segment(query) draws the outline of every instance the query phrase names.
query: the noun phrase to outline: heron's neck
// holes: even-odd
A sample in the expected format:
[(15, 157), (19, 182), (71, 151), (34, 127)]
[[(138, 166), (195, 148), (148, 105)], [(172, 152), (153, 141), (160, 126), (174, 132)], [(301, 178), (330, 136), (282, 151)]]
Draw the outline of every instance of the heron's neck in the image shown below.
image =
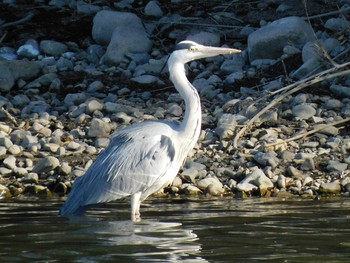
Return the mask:
[(190, 139), (193, 144), (197, 141), (200, 133), (201, 123), (201, 110), (200, 99), (197, 91), (188, 80), (185, 73), (185, 68), (183, 63), (176, 61), (169, 65), (170, 78), (172, 81), (175, 87), (185, 101), (185, 113), (184, 118), (180, 126), (180, 130), (181, 136), (187, 137), (185, 138)]

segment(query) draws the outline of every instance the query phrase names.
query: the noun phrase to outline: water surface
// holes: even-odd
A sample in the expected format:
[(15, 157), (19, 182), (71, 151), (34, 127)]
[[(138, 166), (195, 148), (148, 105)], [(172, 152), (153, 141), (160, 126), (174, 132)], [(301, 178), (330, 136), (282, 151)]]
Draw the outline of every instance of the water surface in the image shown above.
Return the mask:
[(129, 206), (126, 202), (118, 201), (90, 210), (83, 216), (69, 219), (60, 217), (57, 214), (63, 200), (59, 199), (27, 198), (5, 199), (0, 200), (0, 262), (212, 262), (350, 262), (350, 199), (301, 200), (255, 199), (238, 200), (233, 198), (213, 199), (202, 198), (186, 200), (180, 199), (150, 198), (141, 209), (142, 217), (141, 222), (134, 223), (129, 220)]

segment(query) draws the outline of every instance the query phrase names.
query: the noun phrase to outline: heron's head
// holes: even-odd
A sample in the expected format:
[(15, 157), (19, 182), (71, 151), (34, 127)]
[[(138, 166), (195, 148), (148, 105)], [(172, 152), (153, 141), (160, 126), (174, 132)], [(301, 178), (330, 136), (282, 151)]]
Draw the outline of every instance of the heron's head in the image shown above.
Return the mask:
[(186, 40), (179, 42), (176, 46), (176, 47), (169, 60), (176, 60), (185, 63), (198, 59), (220, 55), (240, 53), (242, 51), (237, 49), (219, 47), (205, 46), (197, 43), (193, 41)]

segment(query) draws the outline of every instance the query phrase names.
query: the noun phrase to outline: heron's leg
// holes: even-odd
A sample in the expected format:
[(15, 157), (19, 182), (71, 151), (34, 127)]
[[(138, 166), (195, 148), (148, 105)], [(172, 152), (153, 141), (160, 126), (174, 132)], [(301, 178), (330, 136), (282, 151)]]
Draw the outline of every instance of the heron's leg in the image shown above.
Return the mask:
[(131, 196), (131, 217), (132, 221), (136, 221), (140, 220), (140, 214), (141, 196), (142, 192), (137, 192)]

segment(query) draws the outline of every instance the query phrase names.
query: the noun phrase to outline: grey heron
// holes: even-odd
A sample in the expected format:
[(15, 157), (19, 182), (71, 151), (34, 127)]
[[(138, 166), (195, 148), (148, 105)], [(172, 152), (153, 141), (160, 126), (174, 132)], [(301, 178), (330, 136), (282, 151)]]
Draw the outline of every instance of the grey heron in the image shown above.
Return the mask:
[(60, 210), (60, 215), (67, 216), (78, 214), (84, 211), (88, 206), (99, 203), (103, 203), (130, 196), (131, 200), (131, 219), (135, 221), (140, 218), (140, 204), (150, 195), (158, 191), (172, 182), (178, 173), (188, 154), (193, 148), (200, 134), (201, 124), (201, 108), (200, 99), (197, 91), (187, 79), (185, 71), (185, 64), (193, 60), (225, 54), (232, 54), (242, 52), (237, 49), (218, 47), (205, 46), (186, 40), (177, 44), (176, 48), (168, 59), (168, 67), (171, 80), (185, 102), (185, 114), (180, 124), (167, 121), (146, 121), (131, 125), (112, 134), (110, 138), (110, 144), (97, 158), (83, 176), (76, 178), (70, 193), (65, 203)]

